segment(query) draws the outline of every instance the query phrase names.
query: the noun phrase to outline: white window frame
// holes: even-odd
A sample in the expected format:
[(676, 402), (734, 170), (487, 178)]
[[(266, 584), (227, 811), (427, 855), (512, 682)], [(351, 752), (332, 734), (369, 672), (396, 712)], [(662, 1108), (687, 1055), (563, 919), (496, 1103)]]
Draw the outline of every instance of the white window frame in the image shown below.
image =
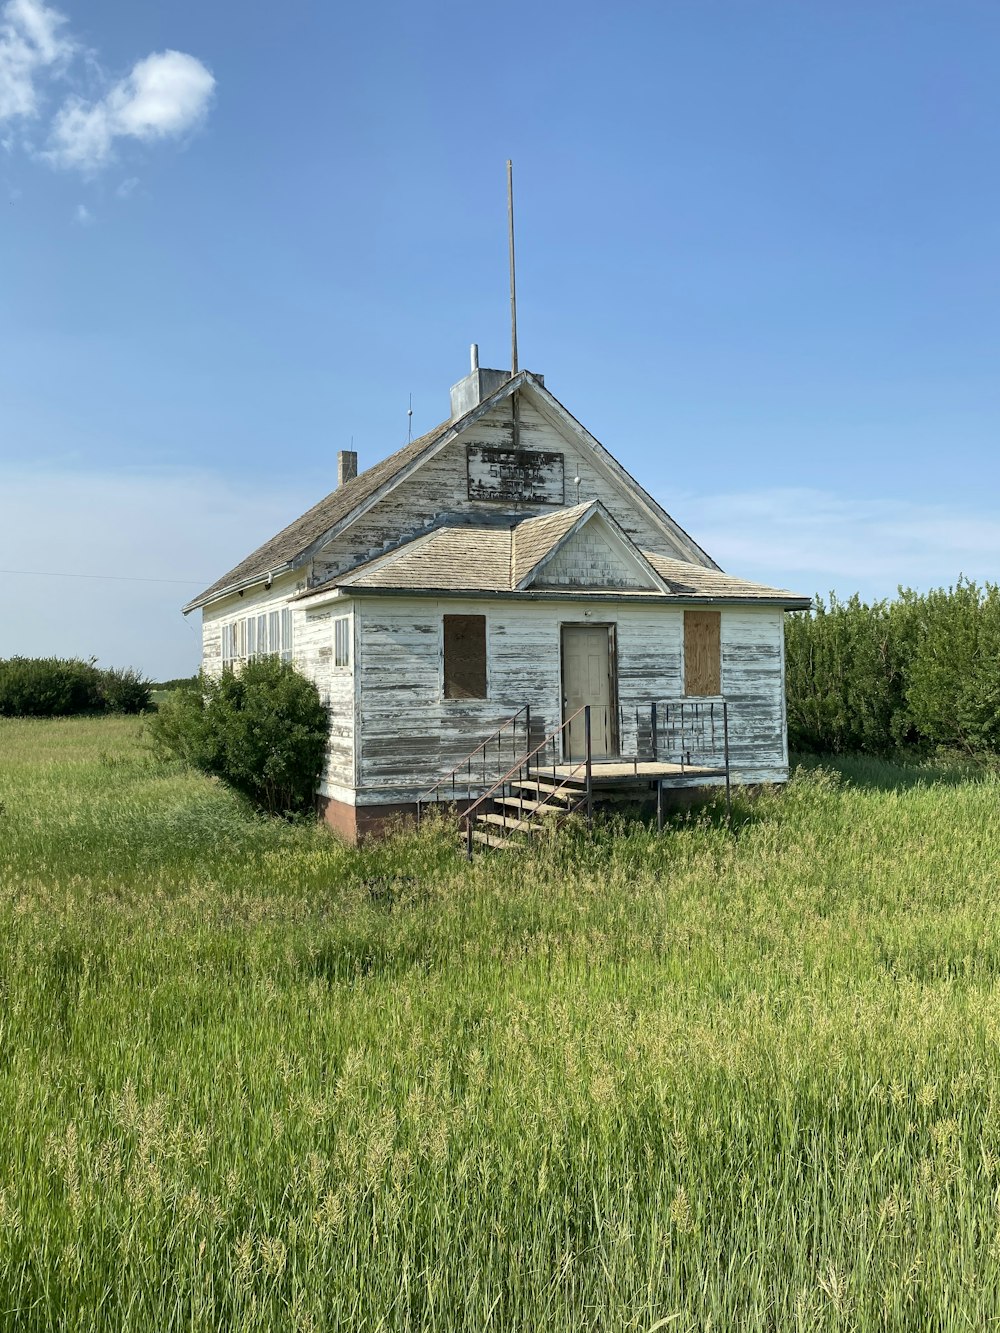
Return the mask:
[(333, 665), (335, 669), (351, 670), (351, 618), (347, 616), (340, 616), (333, 619)]
[(293, 624), (291, 608), (285, 607), (275, 610), (265, 610), (224, 623), (221, 630), (222, 662), (224, 667), (238, 665), (257, 657), (272, 655), (280, 657), (282, 661), (291, 662), (293, 657)]

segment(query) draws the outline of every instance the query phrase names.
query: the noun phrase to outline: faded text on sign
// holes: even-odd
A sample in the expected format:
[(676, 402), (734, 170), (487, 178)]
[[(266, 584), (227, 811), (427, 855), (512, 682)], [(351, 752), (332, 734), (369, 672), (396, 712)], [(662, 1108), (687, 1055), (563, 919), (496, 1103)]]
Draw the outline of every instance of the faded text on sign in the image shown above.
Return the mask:
[(562, 453), (510, 449), (471, 443), (468, 447), (468, 499), (505, 502), (527, 502), (560, 505), (564, 504), (564, 461)]

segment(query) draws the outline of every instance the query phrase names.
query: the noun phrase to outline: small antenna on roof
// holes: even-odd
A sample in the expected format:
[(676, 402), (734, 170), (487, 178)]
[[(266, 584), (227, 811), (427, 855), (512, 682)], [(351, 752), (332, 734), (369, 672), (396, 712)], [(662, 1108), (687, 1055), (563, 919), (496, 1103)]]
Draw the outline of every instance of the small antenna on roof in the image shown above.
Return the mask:
[(412, 402), (412, 393), (410, 393), (409, 398), (408, 413), (407, 411), (408, 421), (408, 443), (412, 441), (412, 419), (413, 415)]

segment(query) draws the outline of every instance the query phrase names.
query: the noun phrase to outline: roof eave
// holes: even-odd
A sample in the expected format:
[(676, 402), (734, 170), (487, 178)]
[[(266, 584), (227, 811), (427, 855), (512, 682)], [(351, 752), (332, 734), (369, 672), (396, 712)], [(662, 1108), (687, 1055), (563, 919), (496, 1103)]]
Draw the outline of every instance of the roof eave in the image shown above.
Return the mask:
[(369, 596), (426, 599), (504, 600), (579, 601), (620, 601), (624, 606), (639, 603), (679, 606), (734, 606), (807, 610), (811, 608), (811, 599), (803, 598), (691, 594), (643, 592), (617, 592), (613, 589), (576, 590), (564, 589), (485, 590), (474, 588), (417, 588), (405, 586), (367, 586), (357, 585), (303, 591), (292, 600), (301, 601), (317, 596), (316, 606), (321, 604), (320, 597), (324, 600), (335, 600), (340, 596), (363, 597)]
[(237, 593), (244, 592), (251, 587), (270, 581), (299, 567), (304, 561), (304, 557), (300, 556), (285, 563), (247, 577), (208, 595), (203, 595), (182, 607), (182, 614), (186, 615), (195, 610)]

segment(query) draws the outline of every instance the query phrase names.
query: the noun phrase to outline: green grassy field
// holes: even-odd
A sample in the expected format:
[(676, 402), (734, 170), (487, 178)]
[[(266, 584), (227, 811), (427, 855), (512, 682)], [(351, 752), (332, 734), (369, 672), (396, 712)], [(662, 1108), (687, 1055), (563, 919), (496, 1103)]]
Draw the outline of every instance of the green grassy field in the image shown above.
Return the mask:
[(256, 821), (218, 784), (154, 762), (142, 749), (138, 721), (0, 722), (0, 1328), (97, 1330), (986, 1329), (1000, 1322), (1000, 802), (996, 780), (863, 763), (802, 775), (784, 792), (737, 804), (737, 832), (691, 817), (664, 837), (624, 827), (468, 867), (434, 829), (355, 853), (315, 828)]

